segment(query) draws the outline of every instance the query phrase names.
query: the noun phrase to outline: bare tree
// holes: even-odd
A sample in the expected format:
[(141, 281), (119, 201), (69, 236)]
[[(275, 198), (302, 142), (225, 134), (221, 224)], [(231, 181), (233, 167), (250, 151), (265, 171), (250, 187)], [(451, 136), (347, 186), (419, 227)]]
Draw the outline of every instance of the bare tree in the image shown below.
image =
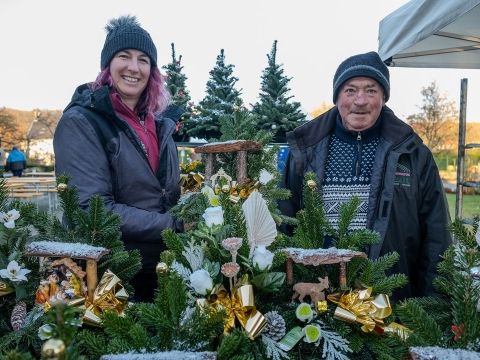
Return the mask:
[(22, 140), (22, 138), (18, 131), (18, 127), (16, 122), (14, 118), (4, 110), (6, 109), (1, 107), (0, 112), (0, 141), (3, 146), (7, 145), (11, 146), (16, 145)]
[(407, 117), (407, 121), (415, 130), (432, 152), (437, 152), (443, 149), (443, 145), (447, 143), (455, 134), (447, 130), (450, 128), (447, 124), (456, 118), (457, 114), (456, 106), (454, 101), (450, 100), (444, 95), (441, 94), (435, 80), (429, 86), (422, 88), (423, 104), (419, 106), (420, 112)]

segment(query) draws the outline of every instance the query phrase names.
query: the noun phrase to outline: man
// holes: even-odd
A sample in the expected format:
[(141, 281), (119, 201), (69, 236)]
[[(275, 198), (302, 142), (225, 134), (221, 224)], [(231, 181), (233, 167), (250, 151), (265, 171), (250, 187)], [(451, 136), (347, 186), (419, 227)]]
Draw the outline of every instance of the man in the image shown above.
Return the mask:
[(26, 167), (26, 158), (25, 154), (21, 151), (19, 150), (17, 146), (14, 146), (8, 157), (6, 162), (5, 171), (11, 171), (13, 175), (13, 176), (20, 177), (22, 176), (23, 171)]
[(312, 171), (316, 173), (323, 198), (326, 215), (334, 226), (338, 226), (338, 212), (341, 204), (356, 196), (361, 200), (358, 212), (351, 225), (351, 229), (369, 228), (380, 233), (380, 241), (368, 248), (368, 256), (373, 259), (393, 251), (399, 252), (400, 259), (391, 272), (406, 274), (410, 283), (395, 294), (396, 299), (434, 294), (432, 283), (440, 257), (451, 242), (447, 227), (449, 217), (441, 180), (431, 152), (409, 126), (403, 122), (385, 105), (390, 95), (389, 71), (376, 52), (370, 52), (349, 57), (339, 65), (333, 80), (333, 101), (337, 106), (286, 135), (291, 150), (284, 172), (283, 185), (292, 191), (291, 199), (280, 204), (280, 208), (286, 215), (293, 216), (302, 208), (302, 190), (305, 171)]

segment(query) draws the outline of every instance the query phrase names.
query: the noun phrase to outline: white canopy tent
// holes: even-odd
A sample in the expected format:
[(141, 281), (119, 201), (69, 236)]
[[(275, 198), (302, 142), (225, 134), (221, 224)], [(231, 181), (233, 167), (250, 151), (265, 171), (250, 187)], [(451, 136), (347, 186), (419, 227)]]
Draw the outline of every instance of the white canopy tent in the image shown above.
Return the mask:
[[(379, 27), (379, 54), (381, 58), (387, 65), (398, 67), (480, 69), (480, 0), (412, 0), (407, 3), (381, 20)], [(461, 86), (459, 125), (459, 139), (457, 169), (457, 182), (455, 218), (462, 219), (463, 186), (479, 186), (471, 182), (464, 182), (464, 170), (465, 148), (480, 147), (480, 144), (465, 144), (467, 92), (467, 79), (461, 79)]]
[(412, 0), (407, 3), (381, 20), (379, 27), (379, 56), (390, 66), (425, 68), (455, 68), (476, 69), (480, 68), (480, 0)]

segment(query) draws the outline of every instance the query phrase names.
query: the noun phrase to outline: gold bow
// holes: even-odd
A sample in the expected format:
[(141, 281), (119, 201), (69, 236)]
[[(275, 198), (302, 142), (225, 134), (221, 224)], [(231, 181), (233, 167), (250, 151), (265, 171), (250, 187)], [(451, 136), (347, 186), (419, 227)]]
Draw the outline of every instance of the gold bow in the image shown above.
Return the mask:
[(253, 286), (249, 284), (246, 284), (234, 289), (231, 295), (229, 295), (226, 289), (221, 285), (215, 287), (208, 301), (207, 301), (210, 305), (224, 310), (226, 314), (224, 329), (224, 333), (227, 334), (231, 332), (235, 327), (235, 321), (237, 320), (245, 330), (249, 338), (253, 340), (257, 336), (260, 334), (267, 324), (267, 323), (263, 315), (258, 311), (257, 311), (254, 303)]
[(1, 281), (0, 282), (0, 297), (3, 296), (7, 295), (13, 292), (14, 292), (14, 290), (13, 288), (9, 286), (5, 283)]
[(101, 322), (100, 315), (105, 311), (109, 310), (116, 311), (119, 315), (123, 315), (124, 310), (128, 304), (128, 294), (121, 283), (121, 280), (113, 273), (108, 269), (103, 275), (94, 292), (93, 302), (89, 303), (88, 298), (85, 301), (85, 313), (83, 318), (83, 322), (95, 326), (99, 326)]
[(180, 169), (181, 169), (183, 173), (188, 173), (196, 171), (202, 164), (203, 163), (199, 160), (195, 160), (190, 163), (184, 163), (180, 164)]
[(191, 192), (195, 192), (199, 190), (201, 188), (204, 181), (204, 177), (201, 173), (197, 172), (188, 172), (190, 173), (180, 175), (180, 184), (182, 192), (182, 193)]
[(334, 314), (334, 318), (351, 323), (356, 322), (362, 324), (361, 331), (368, 332), (373, 331), (377, 326), (383, 329), (384, 325), (383, 319), (389, 316), (392, 312), (392, 310), (388, 295), (380, 294), (375, 297), (371, 296), (372, 289), (370, 286), (369, 288), (360, 290), (353, 290), (347, 293), (341, 294), (332, 294), (327, 296), (328, 300), (339, 305), (336, 309)]

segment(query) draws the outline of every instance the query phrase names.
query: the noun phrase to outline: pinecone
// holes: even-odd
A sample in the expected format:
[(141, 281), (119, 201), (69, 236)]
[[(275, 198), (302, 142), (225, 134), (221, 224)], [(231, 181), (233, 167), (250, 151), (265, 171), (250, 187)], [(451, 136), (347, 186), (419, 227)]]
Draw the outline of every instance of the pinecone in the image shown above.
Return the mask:
[(11, 322), (12, 328), (16, 331), (18, 331), (22, 326), (25, 320), (27, 314), (26, 309), (26, 303), (22, 301), (22, 302), (17, 303), (14, 307), (12, 311), (11, 318)]
[(267, 336), (276, 341), (280, 340), (284, 336), (286, 332), (286, 325), (285, 321), (281, 315), (276, 311), (271, 311), (266, 313), (264, 317), (267, 322), (267, 324), (263, 332), (264, 335)]

